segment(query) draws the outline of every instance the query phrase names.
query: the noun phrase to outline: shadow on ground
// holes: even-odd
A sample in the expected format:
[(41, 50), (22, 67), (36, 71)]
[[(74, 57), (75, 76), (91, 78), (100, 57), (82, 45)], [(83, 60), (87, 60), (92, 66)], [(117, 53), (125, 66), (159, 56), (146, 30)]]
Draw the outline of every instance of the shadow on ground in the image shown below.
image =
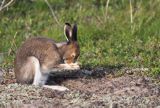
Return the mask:
[(108, 66), (100, 67), (92, 68), (88, 67), (79, 69), (81, 70), (73, 71), (68, 71), (53, 73), (51, 74), (48, 81), (47, 82), (48, 85), (56, 84), (60, 84), (67, 80), (72, 79), (72, 80), (74, 79), (75, 80), (80, 78), (91, 79), (102, 78), (106, 76), (104, 75), (109, 75), (109, 74), (113, 75), (117, 73), (114, 73), (123, 68), (123, 65), (118, 65), (116, 66)]

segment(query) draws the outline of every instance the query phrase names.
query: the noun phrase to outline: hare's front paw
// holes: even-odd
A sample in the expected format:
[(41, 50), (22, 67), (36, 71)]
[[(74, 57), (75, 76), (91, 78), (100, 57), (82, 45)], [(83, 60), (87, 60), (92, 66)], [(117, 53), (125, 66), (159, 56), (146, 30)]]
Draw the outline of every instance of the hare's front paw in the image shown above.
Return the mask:
[(80, 66), (76, 63), (72, 63), (70, 64), (60, 64), (59, 67), (60, 69), (69, 70), (76, 70), (80, 69)]
[(76, 70), (80, 69), (80, 66), (76, 63), (70, 63), (72, 64), (68, 64), (70, 65), (72, 70)]
[(69, 64), (60, 64), (56, 67), (58, 67), (58, 69), (67, 70), (76, 70), (80, 69), (80, 66), (76, 63), (73, 63)]

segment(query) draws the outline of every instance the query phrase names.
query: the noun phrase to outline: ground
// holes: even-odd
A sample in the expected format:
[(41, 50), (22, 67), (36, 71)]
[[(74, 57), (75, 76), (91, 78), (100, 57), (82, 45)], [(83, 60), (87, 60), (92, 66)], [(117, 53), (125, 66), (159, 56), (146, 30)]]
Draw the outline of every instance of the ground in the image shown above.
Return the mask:
[[(159, 80), (148, 77), (143, 75), (144, 71), (147, 71), (147, 69), (143, 69), (138, 68), (134, 69), (124, 68), (109, 68), (104, 68), (86, 69), (82, 69), (78, 71), (69, 71), (64, 73), (54, 74), (50, 77), (50, 81), (48, 81), (48, 84), (57, 84), (62, 85), (70, 89), (69, 91), (61, 92), (39, 87), (35, 87), (30, 85), (22, 85), (15, 83), (13, 69), (1, 70), (0, 74), (1, 73), (3, 73), (3, 79), (1, 74), (0, 81), (1, 79), (0, 91), (0, 107), (11, 108), (15, 108), (19, 107), (26, 108), (80, 108), (160, 108), (160, 87)], [(54, 83), (53, 80), (51, 80), (54, 79)]]

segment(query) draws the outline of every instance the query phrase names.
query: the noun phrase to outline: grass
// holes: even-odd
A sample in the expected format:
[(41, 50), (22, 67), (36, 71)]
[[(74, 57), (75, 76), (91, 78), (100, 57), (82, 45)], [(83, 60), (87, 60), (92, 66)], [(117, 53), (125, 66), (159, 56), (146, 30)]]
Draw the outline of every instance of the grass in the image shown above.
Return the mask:
[(63, 35), (63, 27), (62, 27), (65, 22), (76, 23), (78, 24), (78, 35), (79, 43), (81, 47), (81, 55), (79, 60), (83, 67), (94, 67), (101, 66), (105, 67), (110, 66), (140, 67), (146, 67), (151, 70), (149, 74), (155, 76), (160, 75), (160, 28), (159, 30), (160, 24), (160, 1), (156, 0), (152, 1), (148, 0), (145, 1), (139, 0), (132, 1), (133, 13), (133, 23), (131, 23), (130, 18), (130, 6), (128, 0), (112, 0), (109, 2), (109, 6), (106, 11), (106, 0), (80, 0), (76, 1), (72, 0), (49, 0), (57, 17), (59, 21), (62, 25), (60, 27), (53, 18), (51, 13), (46, 3), (42, 0), (34, 1), (34, 2), (22, 0), (20, 1), (16, 0), (15, 3), (5, 10), (0, 12), (0, 53), (4, 53), (5, 58), (2, 64), (0, 65), (5, 66), (12, 65), (16, 50), (21, 44), (25, 40), (29, 37), (36, 36), (44, 36), (52, 38), (58, 41), (65, 41), (65, 37)]

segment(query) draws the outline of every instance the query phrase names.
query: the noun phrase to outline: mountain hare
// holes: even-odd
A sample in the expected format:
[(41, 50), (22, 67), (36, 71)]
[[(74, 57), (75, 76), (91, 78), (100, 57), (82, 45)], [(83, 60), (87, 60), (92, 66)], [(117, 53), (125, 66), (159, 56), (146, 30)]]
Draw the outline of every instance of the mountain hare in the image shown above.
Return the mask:
[(66, 42), (57, 43), (50, 39), (42, 37), (39, 37), (31, 38), (25, 41), (17, 52), (14, 65), (15, 65), (15, 75), (17, 83), (28, 84), (32, 83), (34, 85), (38, 86), (42, 86), (58, 90), (66, 90), (67, 88), (60, 86), (49, 86), (45, 85), (46, 82), (48, 78), (48, 75), (52, 72), (57, 72), (61, 70), (75, 70), (80, 69), (79, 65), (76, 62), (77, 59), (80, 53), (80, 49), (77, 40), (77, 25), (74, 25), (73, 27), (68, 23), (66, 23), (64, 27), (64, 32), (66, 36), (67, 40)]

